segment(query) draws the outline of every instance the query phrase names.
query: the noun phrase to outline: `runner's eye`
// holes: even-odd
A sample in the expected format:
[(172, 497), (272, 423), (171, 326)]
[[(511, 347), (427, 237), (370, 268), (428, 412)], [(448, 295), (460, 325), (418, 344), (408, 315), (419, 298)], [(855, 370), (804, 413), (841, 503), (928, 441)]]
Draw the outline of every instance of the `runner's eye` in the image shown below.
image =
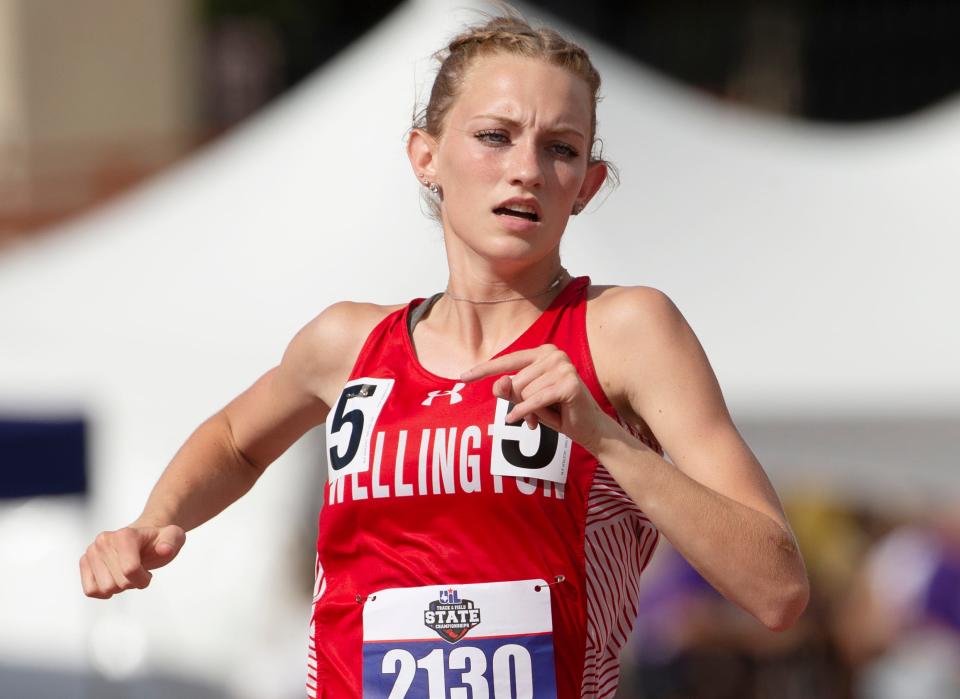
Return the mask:
[(574, 148), (568, 144), (560, 142), (556, 142), (551, 146), (556, 153), (564, 157), (572, 159), (578, 156), (579, 152)]
[(484, 130), (475, 133), (474, 136), (480, 141), (492, 146), (498, 146), (507, 145), (509, 142), (509, 137), (505, 132), (497, 130)]

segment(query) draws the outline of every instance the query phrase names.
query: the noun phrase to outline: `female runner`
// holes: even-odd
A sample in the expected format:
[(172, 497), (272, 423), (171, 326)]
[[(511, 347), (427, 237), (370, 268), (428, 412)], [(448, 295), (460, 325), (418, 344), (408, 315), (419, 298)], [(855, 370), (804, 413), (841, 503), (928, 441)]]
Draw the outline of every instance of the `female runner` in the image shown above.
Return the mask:
[(450, 272), (444, 293), (395, 307), (343, 301), (323, 311), (293, 338), (280, 363), (198, 428), (183, 445), (156, 484), (140, 517), (128, 527), (99, 534), (79, 561), (84, 593), (101, 598), (151, 582), (150, 570), (168, 564), (182, 547), (187, 531), (205, 522), (249, 490), (268, 465), (309, 429), (326, 421), (329, 472), (319, 527), (316, 586), (311, 624), (308, 694), (315, 697), (545, 698), (610, 697), (616, 692), (619, 653), (634, 620), (638, 579), (661, 532), (721, 593), (775, 631), (789, 627), (805, 608), (808, 586), (801, 556), (774, 490), (731, 420), (713, 372), (692, 330), (667, 296), (653, 288), (598, 286), (563, 269), (558, 248), (569, 216), (578, 214), (604, 183), (608, 166), (594, 154), (598, 75), (584, 51), (555, 33), (511, 15), (468, 29), (447, 46), (427, 107), (408, 139), (408, 157), (442, 224)]

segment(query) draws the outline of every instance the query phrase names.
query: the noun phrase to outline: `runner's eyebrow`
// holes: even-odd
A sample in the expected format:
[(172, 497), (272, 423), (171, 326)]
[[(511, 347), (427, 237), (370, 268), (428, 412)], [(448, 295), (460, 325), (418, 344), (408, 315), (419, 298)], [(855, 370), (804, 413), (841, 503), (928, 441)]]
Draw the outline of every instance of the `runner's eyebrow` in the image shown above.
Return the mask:
[[(546, 131), (552, 134), (572, 134), (584, 139), (584, 134), (577, 128), (565, 122), (561, 122), (546, 127)], [(518, 128), (522, 127), (521, 122), (503, 115), (485, 113), (474, 116), (472, 119), (489, 119), (514, 128)]]

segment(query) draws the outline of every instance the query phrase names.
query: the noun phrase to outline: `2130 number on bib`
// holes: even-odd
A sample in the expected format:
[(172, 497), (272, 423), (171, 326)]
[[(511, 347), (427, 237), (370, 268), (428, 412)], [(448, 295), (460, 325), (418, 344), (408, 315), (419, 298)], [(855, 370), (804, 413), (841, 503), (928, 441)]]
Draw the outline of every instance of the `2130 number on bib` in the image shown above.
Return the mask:
[[(386, 699), (532, 699), (556, 695), (534, 690), (554, 684), (552, 650), (543, 647), (550, 639), (540, 639), (539, 644), (506, 642), (502, 639), (485, 639), (480, 643), (449, 648), (435, 647), (435, 643), (422, 648), (408, 647), (365, 647), (364, 677), (370, 677), (375, 687), (370, 687), (365, 680), (364, 697), (382, 697)], [(534, 656), (549, 655), (549, 662), (541, 663), (543, 671), (535, 676)], [(419, 657), (413, 653), (426, 651)]]
[(497, 583), (389, 589), (372, 594), (364, 606), (363, 699), (556, 699), (556, 688), (549, 586), (543, 581), (532, 580)]

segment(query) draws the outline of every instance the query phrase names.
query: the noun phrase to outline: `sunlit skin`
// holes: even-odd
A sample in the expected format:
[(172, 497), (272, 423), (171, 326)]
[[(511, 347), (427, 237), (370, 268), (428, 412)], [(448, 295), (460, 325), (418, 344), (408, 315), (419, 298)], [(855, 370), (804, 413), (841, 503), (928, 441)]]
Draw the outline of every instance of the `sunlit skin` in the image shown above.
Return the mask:
[[(666, 537), (717, 590), (775, 630), (790, 627), (804, 609), (809, 593), (803, 562), (777, 496), (761, 466), (731, 420), (718, 383), (700, 343), (679, 310), (665, 294), (649, 287), (590, 287), (585, 329), (596, 376), (611, 403), (626, 421), (656, 436), (672, 459), (666, 461), (599, 408), (568, 356), (555, 346), (543, 346), (492, 358), (526, 329), (557, 294), (541, 294), (560, 271), (559, 245), (575, 203), (587, 204), (607, 177), (604, 164), (589, 162), (592, 99), (586, 81), (541, 59), (498, 54), (475, 59), (438, 135), (413, 130), (407, 149), (414, 176), (442, 187), (441, 219), (449, 268), (449, 290), (414, 328), (413, 338), (418, 361), (436, 375), (468, 381), (497, 374), (492, 392), (515, 403), (510, 418), (544, 423), (566, 434), (593, 454)], [(169, 563), (183, 546), (185, 532), (205, 522), (245, 493), (275, 459), (311, 428), (323, 423), (347, 380), (363, 343), (376, 324), (401, 307), (342, 302), (325, 309), (293, 338), (280, 362), (194, 432), (171, 462), (152, 491), (141, 516), (128, 527), (100, 534), (79, 562), (85, 594), (102, 598), (151, 583), (149, 570)], [(520, 196), (539, 211), (539, 220), (493, 213), (504, 201)], [(480, 302), (527, 297), (506, 303), (478, 304), (456, 298)]]

